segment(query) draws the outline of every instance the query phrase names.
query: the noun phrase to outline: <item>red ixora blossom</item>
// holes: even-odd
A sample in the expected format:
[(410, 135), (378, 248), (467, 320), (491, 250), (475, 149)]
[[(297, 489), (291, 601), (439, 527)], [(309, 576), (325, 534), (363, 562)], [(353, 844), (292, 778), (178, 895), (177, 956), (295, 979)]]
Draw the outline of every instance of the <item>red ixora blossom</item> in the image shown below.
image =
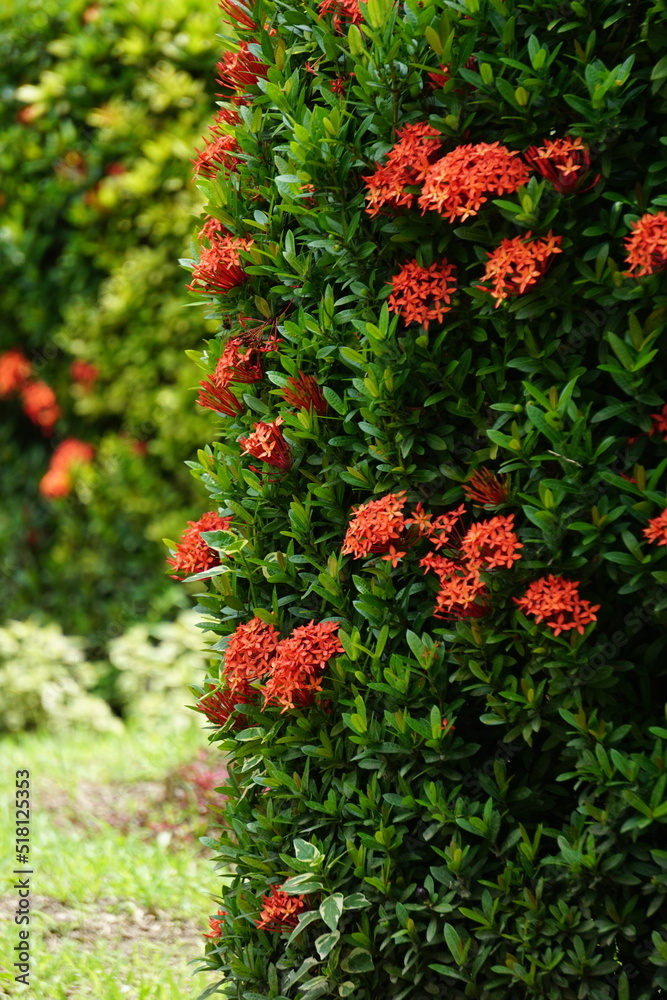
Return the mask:
[(648, 540), (652, 542), (656, 542), (658, 546), (667, 546), (667, 508), (661, 514), (649, 521), (647, 527), (643, 529), (643, 533)]
[(268, 672), (280, 639), (279, 634), (274, 626), (255, 616), (249, 622), (239, 624), (227, 642), (224, 655), (224, 675), (226, 683), (233, 692), (247, 693), (251, 691), (251, 685), (254, 681), (262, 679)]
[(514, 192), (528, 181), (530, 174), (529, 168), (519, 157), (519, 153), (495, 143), (463, 144), (434, 163), (425, 174), (422, 192), (418, 200), (423, 215), (427, 210), (434, 210), (452, 222), (477, 214), (481, 205), (488, 200), (487, 196)]
[(663, 211), (655, 213), (647, 213), (631, 226), (631, 232), (625, 239), (627, 258), (629, 268), (626, 273), (639, 277), (652, 274), (667, 268), (667, 214)]
[(220, 86), (235, 93), (233, 101), (242, 102), (249, 87), (256, 86), (258, 79), (267, 77), (267, 66), (254, 56), (249, 49), (249, 43), (243, 41), (236, 52), (227, 51), (216, 65), (217, 75), (216, 80)]
[(497, 249), (487, 254), (488, 258), (483, 279), (486, 283), (491, 283), (491, 289), (481, 284), (477, 286), (480, 290), (488, 291), (496, 301), (496, 308), (512, 294), (521, 294), (536, 283), (546, 271), (554, 254), (560, 253), (561, 236), (555, 236), (550, 229), (544, 239), (532, 239), (530, 230), (525, 235), (502, 240)]
[[(590, 168), (591, 161), (588, 149), (581, 138), (568, 136), (552, 140), (544, 139), (542, 147), (530, 146), (523, 155), (530, 167), (552, 183), (559, 193), (567, 195), (579, 190)], [(588, 187), (592, 187), (598, 179), (598, 175)]]
[(391, 279), (392, 292), (387, 302), (391, 311), (400, 315), (406, 325), (412, 322), (419, 322), (426, 330), (432, 321), (442, 322), (445, 313), (451, 310), (451, 301), (457, 287), (455, 266), (444, 259), (439, 263), (422, 268), (415, 260), (406, 263), (398, 274)]
[(280, 429), (283, 419), (279, 416), (272, 423), (260, 422), (255, 424), (252, 433), (246, 437), (238, 438), (244, 454), (248, 454), (286, 472), (292, 467), (292, 453)]
[(85, 390), (89, 390), (93, 387), (99, 376), (99, 369), (94, 365), (79, 359), (75, 359), (70, 365), (70, 374), (73, 381), (79, 385)]
[(201, 532), (216, 531), (227, 531), (233, 519), (229, 516), (223, 517), (214, 512), (207, 512), (197, 521), (188, 521), (188, 526), (182, 534), (173, 556), (167, 559), (168, 564), (173, 568), (172, 578), (179, 579), (194, 574), (204, 572), (213, 567), (219, 565), (220, 561), (218, 553), (207, 544), (201, 536)]
[(429, 539), (436, 549), (440, 549), (444, 546), (452, 547), (456, 547), (456, 543), (453, 539), (453, 534), (456, 530), (461, 517), (465, 514), (465, 507), (463, 504), (451, 511), (433, 518), (428, 526), (426, 533)]
[(237, 163), (235, 153), (240, 148), (236, 139), (231, 133), (221, 133), (208, 140), (204, 138), (205, 145), (203, 150), (196, 149), (197, 158), (191, 161), (194, 165), (194, 174), (215, 180), (219, 169), (235, 170)]
[(513, 598), (524, 613), (534, 615), (538, 623), (544, 621), (556, 636), (565, 631), (576, 629), (580, 634), (584, 634), (585, 626), (597, 620), (595, 612), (599, 609), (600, 605), (591, 605), (590, 602), (581, 598), (578, 591), (579, 583), (549, 574), (531, 583), (522, 598)]
[(247, 275), (242, 266), (239, 251), (248, 252), (255, 242), (250, 238), (243, 238), (226, 235), (220, 237), (216, 236), (212, 238), (210, 247), (201, 249), (199, 262), (193, 269), (192, 283), (186, 286), (190, 291), (208, 294), (217, 293), (226, 293), (246, 281)]
[(216, 365), (214, 379), (217, 385), (225, 386), (231, 383), (238, 383), (251, 384), (261, 380), (263, 376), (263, 370), (259, 355), (272, 347), (260, 347), (253, 345), (247, 345), (242, 337), (234, 337), (228, 340)]
[(463, 485), (463, 489), (467, 499), (477, 506), (498, 506), (508, 500), (510, 486), (509, 476), (505, 475), (500, 479), (485, 467), (474, 471)]
[(199, 384), (197, 403), (201, 406), (229, 416), (235, 416), (242, 412), (243, 407), (240, 401), (228, 387), (220, 384), (214, 379), (202, 380)]
[(390, 493), (378, 499), (372, 500), (353, 509), (353, 516), (350, 520), (341, 551), (359, 558), (375, 553), (384, 553), (389, 551), (390, 546), (401, 540), (406, 524), (402, 511), (405, 504), (406, 490), (395, 494)]
[(282, 711), (307, 705), (313, 702), (314, 695), (322, 689), (322, 675), (330, 659), (344, 651), (338, 636), (339, 621), (318, 622), (312, 621), (296, 628), (289, 636), (278, 643), (274, 659), (270, 665), (270, 676), (262, 689), (266, 704), (276, 703), (282, 706)]
[(262, 908), (258, 918), (255, 923), (258, 929), (279, 932), (292, 929), (297, 926), (299, 914), (309, 909), (307, 897), (302, 895), (296, 896), (283, 891), (281, 886), (272, 886), (269, 894), (262, 897)]
[(368, 188), (366, 212), (371, 216), (376, 216), (385, 207), (394, 209), (413, 206), (416, 199), (416, 193), (405, 189), (419, 184), (431, 166), (432, 160), (441, 147), (441, 138), (439, 130), (425, 122), (419, 122), (406, 125), (397, 130), (398, 140), (389, 152), (386, 164), (378, 166), (374, 174), (362, 179)]
[(313, 409), (322, 416), (327, 412), (328, 406), (317, 381), (313, 376), (299, 372), (298, 377), (290, 377), (281, 391), (282, 398), (291, 405), (298, 408)]
[(21, 390), (25, 385), (31, 374), (32, 367), (30, 362), (20, 350), (12, 349), (0, 355), (0, 399)]
[(218, 4), (222, 12), (223, 19), (230, 23), (237, 29), (243, 29), (249, 31), (256, 31), (257, 27), (247, 6), (237, 0), (218, 0)]
[(195, 707), (199, 712), (203, 713), (210, 722), (221, 728), (226, 725), (230, 718), (234, 719), (233, 729), (245, 728), (247, 721), (247, 717), (237, 709), (237, 705), (250, 704), (249, 695), (244, 691), (235, 691), (231, 689), (217, 688), (200, 697)]
[(470, 566), (465, 562), (434, 553), (430, 553), (419, 561), (422, 568), (435, 572), (440, 584), (433, 613), (435, 617), (461, 619), (480, 617), (488, 612), (488, 589), (481, 579), (478, 566)]
[(225, 910), (219, 909), (216, 917), (209, 917), (209, 925), (210, 929), (208, 932), (204, 932), (203, 936), (216, 940), (222, 936), (223, 918), (227, 915)]
[(329, 14), (333, 14), (332, 21), (332, 25), (335, 32), (340, 32), (344, 30), (345, 25), (350, 23), (359, 24), (363, 22), (363, 16), (360, 11), (359, 7), (358, 0), (320, 0), (318, 7), (318, 16), (320, 19)]
[(487, 520), (474, 522), (467, 530), (462, 539), (460, 548), (468, 564), (486, 570), (502, 568), (512, 568), (514, 562), (520, 559), (521, 555), (517, 550), (523, 547), (514, 530), (514, 514), (506, 516), (499, 515)]
[(21, 390), (21, 399), (24, 412), (32, 422), (40, 426), (45, 433), (50, 433), (61, 414), (55, 393), (52, 388), (42, 381), (37, 381), (25, 385)]
[(40, 491), (48, 500), (68, 495), (72, 485), (72, 469), (79, 464), (89, 463), (94, 458), (94, 448), (89, 444), (73, 438), (67, 438), (61, 442), (53, 452), (48, 470), (41, 480), (39, 486)]

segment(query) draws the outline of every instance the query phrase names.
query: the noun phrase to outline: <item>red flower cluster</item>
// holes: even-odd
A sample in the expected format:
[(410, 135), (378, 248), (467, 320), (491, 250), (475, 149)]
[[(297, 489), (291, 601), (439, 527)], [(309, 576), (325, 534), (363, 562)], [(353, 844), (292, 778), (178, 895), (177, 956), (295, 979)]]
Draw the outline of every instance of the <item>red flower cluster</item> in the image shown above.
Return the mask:
[[(543, 147), (530, 146), (524, 153), (524, 157), (532, 169), (536, 171), (543, 177), (551, 181), (557, 191), (567, 195), (579, 190), (590, 168), (591, 161), (588, 149), (580, 137), (572, 138), (568, 136), (554, 140), (543, 140)], [(597, 176), (589, 187), (596, 183)]]
[[(267, 77), (267, 66), (255, 57), (249, 50), (249, 43), (244, 41), (240, 45), (237, 52), (226, 51), (216, 66), (218, 84), (227, 91), (233, 91), (232, 100), (236, 103), (243, 103), (249, 88), (257, 85), (258, 79)], [(226, 93), (218, 96), (226, 97)]]
[(638, 277), (652, 274), (667, 268), (667, 214), (661, 211), (654, 214), (648, 213), (644, 215), (632, 225), (630, 235), (625, 238), (627, 257), (629, 268), (626, 274), (633, 274)]
[(255, 922), (258, 929), (279, 932), (292, 929), (297, 926), (299, 914), (309, 909), (307, 897), (302, 895), (297, 896), (291, 895), (283, 891), (281, 886), (273, 886), (269, 894), (262, 898), (262, 908), (258, 918)]
[(373, 175), (362, 178), (368, 189), (366, 210), (369, 215), (376, 216), (382, 208), (410, 207), (415, 204), (416, 194), (405, 189), (420, 183), (441, 145), (440, 132), (430, 124), (420, 122), (407, 125), (397, 131), (399, 140), (389, 153), (386, 164), (378, 167)]
[(270, 666), (270, 676), (263, 688), (265, 704), (280, 704), (285, 709), (299, 707), (312, 703), (315, 694), (322, 689), (321, 678), (330, 659), (344, 651), (337, 634), (340, 624), (335, 621), (319, 623), (312, 621), (305, 625), (295, 628), (291, 635), (278, 644), (274, 658)]
[(483, 468), (474, 471), (463, 487), (466, 498), (476, 506), (498, 506), (506, 502), (509, 497), (509, 476), (505, 476), (499, 479), (488, 469)]
[(224, 531), (228, 530), (232, 521), (232, 517), (222, 517), (214, 512), (207, 512), (196, 522), (189, 521), (188, 526), (182, 534), (173, 556), (167, 559), (168, 564), (173, 568), (172, 578), (179, 579), (194, 574), (204, 572), (212, 567), (219, 565), (220, 560), (217, 552), (209, 547), (201, 536), (202, 532), (219, 530)]
[(210, 929), (209, 932), (204, 932), (204, 936), (216, 940), (222, 936), (222, 929), (224, 921), (223, 919), (226, 915), (226, 911), (220, 908), (217, 912), (217, 917), (209, 917), (209, 925)]
[(511, 569), (514, 562), (522, 557), (517, 550), (523, 547), (514, 531), (514, 515), (502, 516), (498, 515), (488, 520), (475, 522), (467, 530), (461, 542), (461, 551), (468, 565), (487, 570), (502, 568)]
[(531, 170), (519, 159), (519, 153), (495, 143), (464, 144), (457, 147), (434, 164), (425, 172), (423, 189), (418, 201), (423, 213), (430, 209), (436, 211), (451, 222), (465, 219), (476, 214), (489, 195), (500, 195), (514, 192), (528, 181)]
[(240, 624), (230, 638), (225, 649), (224, 668), (225, 680), (234, 693), (250, 693), (252, 683), (261, 679), (268, 673), (280, 639), (279, 633), (272, 625), (255, 616), (249, 622)]
[(423, 569), (434, 571), (439, 579), (440, 585), (433, 614), (437, 617), (462, 619), (480, 617), (488, 611), (488, 590), (480, 575), (479, 567), (472, 567), (465, 562), (434, 553), (430, 553), (419, 562)]
[(204, 137), (205, 146), (203, 150), (194, 149), (198, 156), (192, 161), (194, 165), (194, 174), (215, 180), (219, 169), (234, 170), (238, 161), (235, 154), (239, 147), (237, 140), (232, 133), (221, 133), (208, 140)]
[(40, 492), (47, 498), (52, 499), (65, 496), (70, 492), (72, 484), (72, 470), (79, 464), (89, 463), (94, 458), (94, 449), (91, 445), (73, 438), (68, 438), (61, 442), (53, 453), (48, 470), (41, 480), (39, 486)]
[(291, 468), (292, 462), (292, 453), (280, 429), (283, 419), (279, 416), (271, 423), (260, 422), (255, 424), (252, 433), (246, 437), (239, 438), (239, 443), (242, 447), (242, 453), (251, 455), (285, 472)]
[(261, 380), (263, 376), (263, 370), (259, 355), (273, 349), (273, 345), (251, 346), (247, 345), (242, 337), (237, 336), (228, 340), (216, 365), (214, 379), (217, 385), (226, 386), (232, 383), (251, 384)]
[(648, 526), (643, 529), (643, 533), (648, 540), (652, 542), (656, 542), (658, 546), (667, 546), (667, 508), (662, 513), (648, 522)]
[(487, 254), (488, 259), (483, 280), (490, 283), (492, 287), (488, 288), (481, 284), (477, 286), (480, 290), (488, 291), (496, 301), (496, 308), (510, 295), (523, 293), (543, 276), (551, 262), (551, 257), (560, 252), (561, 236), (555, 236), (550, 229), (544, 239), (532, 239), (530, 230), (525, 235), (503, 239), (497, 249)]
[(31, 421), (41, 427), (44, 433), (50, 434), (61, 413), (54, 390), (46, 383), (42, 381), (27, 383), (21, 390), (21, 395), (23, 410)]
[(257, 31), (257, 26), (253, 19), (247, 6), (235, 0), (219, 0), (219, 6), (222, 12), (223, 19), (232, 24), (235, 28), (250, 31)]
[(317, 381), (313, 376), (299, 372), (298, 377), (291, 377), (287, 379), (287, 384), (281, 391), (283, 399), (292, 406), (309, 410), (314, 410), (322, 416), (327, 412), (328, 406)]
[(393, 544), (401, 540), (405, 530), (406, 524), (402, 511), (405, 504), (406, 491), (402, 491), (396, 494), (388, 494), (378, 499), (369, 501), (353, 509), (353, 517), (349, 524), (341, 551), (345, 554), (351, 554), (356, 558), (361, 558), (372, 553), (386, 553)]
[(544, 621), (556, 636), (565, 631), (576, 629), (580, 634), (584, 634), (585, 626), (597, 620), (595, 613), (599, 609), (600, 605), (591, 605), (589, 601), (581, 599), (578, 589), (580, 583), (550, 574), (531, 583), (522, 598), (513, 598), (524, 613), (534, 615), (538, 623)]
[[(648, 432), (648, 436), (658, 433), (667, 442), (667, 404), (665, 404), (659, 413), (651, 414), (652, 426)], [(632, 439), (628, 439), (628, 443), (632, 443), (636, 438)]]
[(332, 21), (332, 25), (335, 32), (342, 32), (348, 23), (359, 24), (363, 22), (363, 17), (359, 8), (358, 0), (320, 0), (318, 7), (318, 16), (320, 19), (331, 13), (333, 14)]
[(213, 235), (210, 239), (211, 247), (201, 249), (199, 263), (194, 267), (192, 283), (186, 286), (191, 291), (211, 294), (218, 293), (224, 294), (246, 281), (247, 275), (242, 266), (239, 251), (247, 252), (253, 247), (254, 241), (250, 238), (235, 237), (227, 234), (223, 236)]
[(99, 369), (94, 365), (88, 363), (82, 360), (76, 359), (70, 364), (70, 374), (73, 381), (79, 385), (83, 390), (88, 391), (92, 389), (99, 376)]
[(457, 285), (454, 266), (444, 259), (438, 264), (433, 264), (428, 267), (421, 267), (415, 260), (407, 262), (398, 274), (391, 279), (392, 292), (388, 299), (389, 309), (401, 316), (406, 325), (412, 322), (418, 322), (427, 329), (431, 321), (442, 322), (445, 313), (451, 309), (451, 300), (456, 291)]
[(22, 390), (27, 383), (32, 371), (31, 363), (20, 350), (12, 349), (0, 355), (0, 399)]
[(250, 704), (249, 700), (241, 694), (227, 689), (214, 689), (201, 697), (196, 704), (196, 709), (204, 714), (210, 722), (221, 728), (226, 725), (230, 718), (234, 717), (234, 729), (246, 728), (247, 722), (247, 717), (237, 710), (237, 704)]

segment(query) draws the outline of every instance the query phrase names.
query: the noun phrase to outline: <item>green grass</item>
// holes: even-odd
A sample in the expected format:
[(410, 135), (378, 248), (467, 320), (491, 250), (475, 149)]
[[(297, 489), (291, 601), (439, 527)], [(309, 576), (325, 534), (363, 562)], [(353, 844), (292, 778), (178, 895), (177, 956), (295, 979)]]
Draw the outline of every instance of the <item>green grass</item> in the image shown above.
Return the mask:
[[(206, 733), (194, 726), (180, 733), (126, 731), (122, 734), (93, 735), (78, 731), (58, 737), (30, 734), (0, 742), (0, 826), (5, 833), (0, 844), (0, 994), (49, 1000), (193, 1000), (212, 980), (208, 974), (194, 976), (192, 963), (202, 956), (207, 917), (216, 911), (214, 896), (218, 882), (209, 859), (196, 839), (151, 830), (150, 824), (188, 809), (179, 799), (165, 803), (165, 791), (174, 787), (164, 780), (182, 764), (191, 762), (206, 745)], [(15, 880), (14, 814), (15, 771), (26, 768), (30, 771), (31, 789), (31, 892), (30, 950), (31, 954), (30, 987), (15, 983), (10, 957), (20, 929), (13, 923), (18, 893), (11, 888)]]

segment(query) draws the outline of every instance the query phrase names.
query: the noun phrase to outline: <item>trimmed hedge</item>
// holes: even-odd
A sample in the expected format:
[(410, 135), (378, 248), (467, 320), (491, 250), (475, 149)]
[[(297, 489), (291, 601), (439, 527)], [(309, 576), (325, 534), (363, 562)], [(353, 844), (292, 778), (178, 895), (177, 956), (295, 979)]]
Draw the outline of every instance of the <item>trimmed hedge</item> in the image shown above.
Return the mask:
[(195, 693), (230, 767), (224, 827), (212, 845), (225, 872), (203, 967), (220, 971), (219, 992), (240, 1000), (314, 1000), (318, 997), (478, 1000), (655, 998), (667, 990), (665, 705), (667, 662), (666, 363), (667, 153), (660, 127), (667, 99), (667, 27), (661, 3), (608, 0), (566, 4), (431, 0), (324, 0), (319, 4), (224, 0), (226, 50), (216, 74), (224, 99), (216, 116), (219, 169), (200, 181), (209, 203), (190, 266), (192, 290), (209, 302), (220, 328), (201, 354), (201, 396), (219, 415), (193, 468), (211, 495), (206, 521), (192, 523), (171, 557), (190, 579), (211, 579), (199, 609), (219, 639), (220, 665)]

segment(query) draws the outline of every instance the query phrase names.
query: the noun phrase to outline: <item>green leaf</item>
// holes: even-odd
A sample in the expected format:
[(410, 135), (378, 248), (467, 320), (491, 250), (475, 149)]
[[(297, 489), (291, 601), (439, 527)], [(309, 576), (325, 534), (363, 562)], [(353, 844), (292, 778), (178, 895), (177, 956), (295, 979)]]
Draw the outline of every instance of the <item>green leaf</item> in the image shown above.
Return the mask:
[(315, 864), (323, 858), (322, 852), (314, 845), (306, 841), (299, 839), (295, 839), (293, 844), (296, 860)]
[(342, 893), (336, 893), (323, 900), (319, 907), (319, 911), (322, 919), (332, 931), (336, 930), (344, 908), (344, 898)]
[(334, 930), (334, 931), (320, 935), (315, 941), (315, 946), (321, 959), (323, 959), (328, 955), (338, 942), (341, 936), (338, 931)]
[(360, 948), (354, 948), (340, 963), (341, 967), (345, 972), (356, 973), (373, 971), (374, 967), (372, 956), (367, 950)]

